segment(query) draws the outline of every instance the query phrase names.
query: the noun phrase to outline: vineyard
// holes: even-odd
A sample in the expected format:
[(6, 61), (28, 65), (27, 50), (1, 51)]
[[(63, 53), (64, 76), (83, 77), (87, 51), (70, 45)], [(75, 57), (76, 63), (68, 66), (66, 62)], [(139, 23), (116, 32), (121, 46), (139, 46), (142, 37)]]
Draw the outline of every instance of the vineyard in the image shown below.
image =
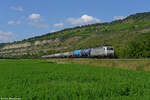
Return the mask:
[(130, 70), (120, 69), (109, 67), (104, 67), (106, 66), (100, 67), (91, 65), (81, 64), (68, 64), (63, 62), (57, 63), (59, 62), (54, 62), (42, 60), (0, 60), (0, 98), (21, 98), (21, 100), (49, 100), (47, 99), (54, 100), (138, 100), (150, 100), (150, 71)]

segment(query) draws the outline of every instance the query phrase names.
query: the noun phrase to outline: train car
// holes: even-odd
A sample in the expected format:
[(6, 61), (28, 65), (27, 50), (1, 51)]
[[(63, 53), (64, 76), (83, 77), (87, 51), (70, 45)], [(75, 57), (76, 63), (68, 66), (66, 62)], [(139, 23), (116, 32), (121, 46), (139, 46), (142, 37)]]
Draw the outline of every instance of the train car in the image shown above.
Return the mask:
[(83, 50), (74, 50), (73, 53), (73, 57), (80, 57), (81, 55), (81, 51)]
[(62, 53), (58, 53), (53, 55), (55, 56), (53, 57), (57, 58), (62, 57)]
[(42, 56), (42, 58), (59, 58), (61, 54), (62, 53), (56, 53), (58, 54), (54, 54)]
[(73, 57), (73, 52), (64, 52), (66, 53), (62, 53), (61, 57), (65, 58), (72, 57)]
[(59, 53), (48, 55), (42, 56), (42, 58), (66, 58), (73, 57), (73, 52), (67, 52), (63, 53)]
[(96, 48), (92, 48), (91, 50), (90, 57), (103, 57), (107, 55), (107, 53), (104, 47), (100, 47)]
[(81, 52), (81, 56), (84, 57), (89, 57), (91, 52), (91, 48), (87, 49), (83, 49)]
[(50, 55), (45, 55), (41, 57), (43, 58), (53, 58), (54, 56), (54, 54)]

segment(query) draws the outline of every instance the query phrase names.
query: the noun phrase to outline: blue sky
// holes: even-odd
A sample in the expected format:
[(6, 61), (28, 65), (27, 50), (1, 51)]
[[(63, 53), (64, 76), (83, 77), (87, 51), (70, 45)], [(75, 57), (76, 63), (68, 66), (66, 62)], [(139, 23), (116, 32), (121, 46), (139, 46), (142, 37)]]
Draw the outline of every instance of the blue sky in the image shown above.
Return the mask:
[(133, 14), (141, 12), (146, 12), (150, 11), (150, 0), (1, 0), (0, 7), (0, 42), (7, 42), (20, 40), (35, 36), (41, 35), (47, 33), (60, 30), (66, 28), (74, 27), (75, 26), (89, 24), (103, 22), (109, 22), (113, 20), (122, 19), (131, 14)]

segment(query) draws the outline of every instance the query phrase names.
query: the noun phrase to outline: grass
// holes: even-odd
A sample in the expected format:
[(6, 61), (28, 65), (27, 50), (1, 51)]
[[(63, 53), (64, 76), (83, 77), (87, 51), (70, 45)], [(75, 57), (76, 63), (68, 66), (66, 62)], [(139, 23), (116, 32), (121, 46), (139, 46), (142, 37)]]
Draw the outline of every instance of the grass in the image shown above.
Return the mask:
[(85, 64), (97, 66), (111, 67), (125, 69), (141, 70), (150, 70), (150, 59), (117, 59), (119, 60), (115, 59), (100, 59), (86, 58), (83, 59), (82, 57), (81, 59), (79, 58), (75, 59), (77, 58), (70, 59), (70, 58), (68, 59), (49, 59), (46, 61), (59, 62), (57, 63), (62, 62), (63, 62), (71, 64), (77, 64), (75, 63), (80, 64)]
[[(0, 60), (0, 97), (6, 98), (10, 97), (13, 98), (22, 98), (22, 100), (149, 100), (150, 98), (150, 71), (145, 71), (137, 70), (139, 71), (131, 70), (125, 70), (108, 67), (101, 67), (90, 65), (84, 64), (67, 64), (67, 62), (61, 61), (57, 61), (33, 60)], [(138, 67), (143, 67), (142, 65)]]

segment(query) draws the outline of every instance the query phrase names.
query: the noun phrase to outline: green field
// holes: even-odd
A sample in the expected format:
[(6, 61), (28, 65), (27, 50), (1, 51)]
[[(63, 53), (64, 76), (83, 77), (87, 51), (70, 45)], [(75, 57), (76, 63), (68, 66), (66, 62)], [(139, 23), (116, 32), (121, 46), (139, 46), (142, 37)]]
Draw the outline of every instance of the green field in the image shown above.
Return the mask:
[(56, 63), (51, 61), (39, 60), (0, 60), (0, 98), (21, 98), (21, 100), (150, 100), (150, 72), (147, 71), (126, 70), (108, 67), (100, 67), (91, 65), (75, 64), (67, 64), (62, 62)]

